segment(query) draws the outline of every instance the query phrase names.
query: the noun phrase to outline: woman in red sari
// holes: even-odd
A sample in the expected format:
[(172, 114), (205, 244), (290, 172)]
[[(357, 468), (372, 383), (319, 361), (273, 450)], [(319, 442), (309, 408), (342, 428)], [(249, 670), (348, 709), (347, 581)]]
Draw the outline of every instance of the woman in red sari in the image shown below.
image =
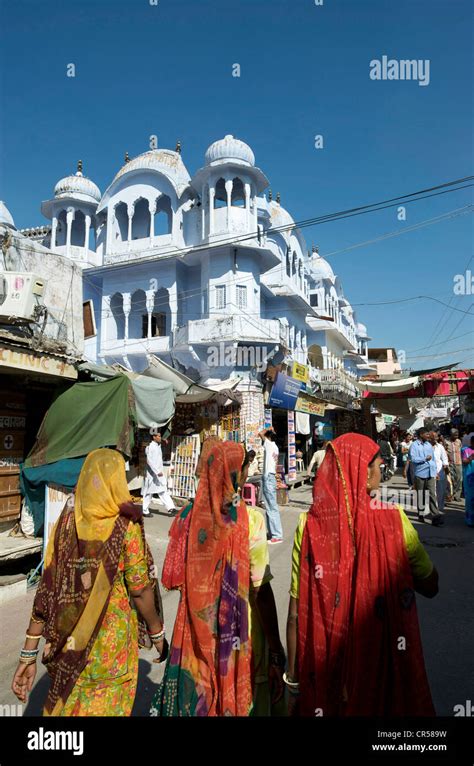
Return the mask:
[(288, 649), (288, 672), (285, 677), (293, 702), (293, 711), (305, 716), (414, 716), (435, 715), (424, 664), (414, 590), (430, 598), (437, 594), (438, 575), (418, 539), (418, 535), (400, 507), (377, 502), (370, 496), (380, 486), (380, 460), (377, 444), (367, 437), (352, 433), (339, 437), (329, 444), (313, 488), (313, 504), (296, 531), (293, 558), (292, 587), (287, 631)]

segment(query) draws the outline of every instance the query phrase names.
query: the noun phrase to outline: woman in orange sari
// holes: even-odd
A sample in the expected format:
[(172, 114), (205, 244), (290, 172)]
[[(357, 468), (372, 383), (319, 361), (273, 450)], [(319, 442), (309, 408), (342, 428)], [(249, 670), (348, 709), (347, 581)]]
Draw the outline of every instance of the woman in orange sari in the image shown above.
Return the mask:
[(167, 648), (163, 626), (158, 584), (153, 573), (153, 561), (145, 540), (141, 507), (133, 504), (126, 482), (124, 458), (112, 449), (98, 449), (89, 454), (84, 463), (76, 488), (74, 510), (65, 507), (51, 534), (45, 558), (43, 575), (36, 595), (24, 646), (12, 685), (13, 692), (24, 703), (35, 679), (39, 639), (46, 638), (43, 660), (51, 677), (51, 683), (44, 709), (44, 716), (127, 716), (131, 714), (136, 692), (138, 672), (139, 626), (142, 645), (155, 645), (159, 655), (165, 660)]
[(414, 590), (431, 598), (438, 592), (438, 575), (422, 546), (412, 525), (400, 507), (380, 503), (371, 496), (380, 484), (380, 459), (378, 445), (367, 437), (349, 432), (329, 444), (314, 485), (312, 506), (300, 521), (295, 536), (291, 597), (287, 629), (289, 667), (285, 679), (291, 694), (293, 712), (306, 716), (433, 716), (434, 710), (424, 664)]
[[(239, 491), (245, 481), (247, 468), (244, 446), (233, 442), (215, 443), (202, 467), (199, 485), (194, 504), (187, 506), (175, 520), (170, 531), (170, 540), (163, 570), (162, 582), (167, 589), (178, 588), (181, 594), (165, 676), (151, 707), (151, 714), (155, 716), (249, 716), (257, 698), (259, 711), (264, 707), (261, 683), (264, 668), (272, 689), (272, 702), (281, 700), (283, 693), (282, 677), (285, 659), (279, 636), (276, 609), (270, 582), (265, 523), (263, 517), (256, 509), (248, 508), (241, 499)], [(268, 663), (253, 650), (256, 630), (261, 626), (269, 647)]]

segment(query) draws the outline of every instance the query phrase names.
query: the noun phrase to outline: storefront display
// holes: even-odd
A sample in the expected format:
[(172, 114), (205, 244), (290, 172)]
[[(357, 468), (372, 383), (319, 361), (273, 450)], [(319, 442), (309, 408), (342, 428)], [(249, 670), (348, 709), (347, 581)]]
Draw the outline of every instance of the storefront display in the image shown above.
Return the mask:
[(296, 445), (295, 422), (295, 413), (289, 411), (287, 416), (288, 430), (288, 481), (296, 481)]
[(184, 498), (194, 497), (195, 493), (195, 474), (200, 451), (200, 439), (198, 434), (194, 434), (187, 436), (172, 436), (170, 473), (168, 479), (168, 488), (172, 496)]
[(24, 459), (24, 444), (26, 424), (26, 397), (24, 393), (5, 391), (0, 391), (0, 398), (2, 403), (0, 411), (0, 519), (4, 521), (13, 520), (19, 517), (21, 505), (21, 497), (19, 485), (20, 462)]
[(240, 407), (233, 405), (226, 407), (219, 407), (219, 419), (218, 436), (224, 441), (232, 441), (239, 442), (243, 441), (241, 429)]
[(264, 429), (268, 429), (272, 427), (272, 409), (267, 407), (264, 411)]

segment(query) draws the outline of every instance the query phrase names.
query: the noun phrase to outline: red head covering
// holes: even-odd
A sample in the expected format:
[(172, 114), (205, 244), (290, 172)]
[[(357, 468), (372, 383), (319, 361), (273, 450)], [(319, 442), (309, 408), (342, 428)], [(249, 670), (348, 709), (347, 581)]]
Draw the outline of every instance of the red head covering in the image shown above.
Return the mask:
[(367, 491), (368, 465), (378, 453), (378, 445), (367, 437), (350, 432), (330, 443), (314, 484), (313, 499), (303, 537), (301, 554), (298, 635), (298, 658), (302, 715), (429, 715), (434, 713), (424, 665), (412, 578), (398, 507), (373, 503)]

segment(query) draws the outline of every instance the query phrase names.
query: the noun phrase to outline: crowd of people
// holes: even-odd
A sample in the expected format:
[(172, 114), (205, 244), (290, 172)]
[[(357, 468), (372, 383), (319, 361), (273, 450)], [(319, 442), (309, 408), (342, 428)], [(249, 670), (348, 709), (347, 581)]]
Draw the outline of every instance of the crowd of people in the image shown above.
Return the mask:
[[(380, 484), (382, 459), (378, 445), (369, 438), (351, 432), (328, 442), (318, 462), (311, 506), (299, 519), (288, 569), (290, 590), (285, 653), (274, 599), (268, 544), (277, 531), (258, 509), (241, 500), (252, 457), (241, 444), (215, 441), (201, 462), (196, 496), (174, 517), (161, 577), (164, 587), (180, 591), (178, 612), (168, 645), (156, 569), (145, 539), (142, 506), (128, 493), (123, 456), (111, 449), (99, 449), (88, 455), (79, 478), (73, 507), (65, 507), (51, 535), (43, 572), (11, 689), (24, 702), (35, 680), (40, 638), (46, 641), (42, 658), (52, 679), (43, 714), (58, 716), (97, 715), (130, 716), (137, 690), (139, 646), (155, 647), (156, 662), (165, 663), (164, 676), (149, 712), (155, 716), (382, 715), (432, 715), (434, 711), (421, 646), (415, 592), (431, 599), (438, 592), (438, 574), (402, 507), (373, 501)], [(275, 461), (271, 435), (266, 449), (273, 469)], [(400, 651), (400, 635), (410, 651)], [(265, 489), (273, 492), (271, 479)]]
[(407, 480), (409, 488), (416, 490), (418, 517), (420, 522), (430, 521), (435, 526), (442, 526), (444, 522), (445, 505), (447, 501), (465, 505), (465, 519), (468, 526), (474, 526), (474, 482), (472, 460), (474, 444), (472, 432), (464, 434), (461, 441), (458, 429), (452, 428), (446, 437), (439, 431), (420, 428), (415, 436), (409, 432), (399, 435), (390, 436), (384, 431), (379, 437), (379, 444), (383, 460), (392, 466), (392, 474), (398, 466)]

